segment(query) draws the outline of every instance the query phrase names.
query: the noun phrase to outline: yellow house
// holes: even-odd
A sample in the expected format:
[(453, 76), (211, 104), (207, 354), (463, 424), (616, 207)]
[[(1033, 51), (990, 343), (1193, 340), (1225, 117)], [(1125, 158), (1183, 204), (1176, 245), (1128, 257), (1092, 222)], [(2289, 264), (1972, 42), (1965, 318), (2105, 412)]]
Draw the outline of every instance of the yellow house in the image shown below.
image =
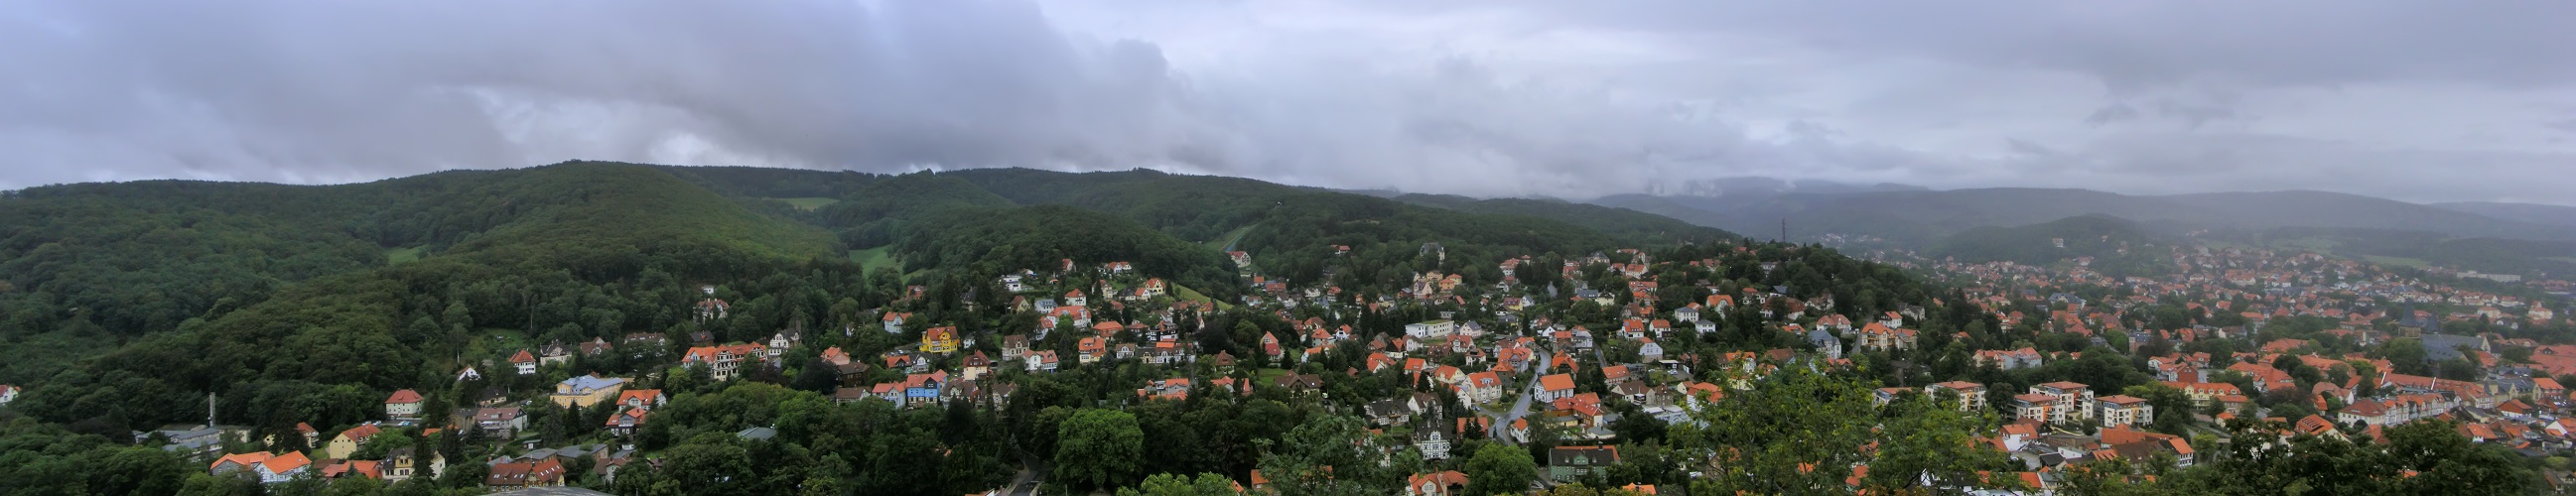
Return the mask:
[(559, 383), (550, 398), (560, 406), (573, 407), (586, 407), (610, 400), (621, 392), (627, 380), (622, 378), (602, 378), (595, 376), (587, 375), (568, 379)]
[(926, 353), (954, 353), (960, 348), (959, 340), (955, 327), (935, 327), (924, 332), (921, 350)]
[(365, 424), (343, 431), (333, 438), (323, 450), (327, 458), (345, 459), (356, 452), (368, 439), (377, 434), (381, 433), (381, 429), (374, 424)]

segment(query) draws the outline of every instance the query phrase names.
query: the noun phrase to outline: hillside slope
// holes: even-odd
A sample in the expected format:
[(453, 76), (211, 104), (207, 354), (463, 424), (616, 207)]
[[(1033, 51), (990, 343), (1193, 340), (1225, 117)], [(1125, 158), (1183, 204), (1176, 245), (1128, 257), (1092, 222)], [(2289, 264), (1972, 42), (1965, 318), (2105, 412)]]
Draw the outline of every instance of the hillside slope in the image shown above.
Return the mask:
[(1733, 239), (1742, 237), (1717, 228), (1698, 225), (1670, 217), (1624, 208), (1550, 200), (1510, 198), (1481, 200), (1459, 196), (1411, 194), (1393, 198), (1408, 203), (1474, 213), (1536, 217), (1574, 224), (1626, 239), (1656, 243), (1689, 242), (1706, 243)]
[[(652, 266), (682, 277), (718, 277), (744, 266), (836, 254), (835, 241), (821, 229), (747, 210), (737, 203), (651, 167), (630, 164), (568, 163), (520, 170), (448, 172), (361, 184), (318, 186), (162, 181), (35, 188), (0, 197), (0, 237), (0, 304), (15, 310), (0, 319), (0, 355), (26, 357), (0, 362), (0, 382), (28, 382), (62, 370), (76, 360), (143, 337), (223, 326), (235, 315), (340, 308), (333, 318), (391, 311), (347, 306), (370, 296), (352, 291), (409, 271), (434, 268), (456, 274), (561, 271), (576, 277), (615, 278)], [(426, 255), (419, 261), (388, 269), (387, 252), (398, 249)], [(344, 325), (324, 318), (284, 329)], [(317, 293), (306, 287), (338, 288)], [(276, 338), (246, 341), (275, 344)]]
[(2431, 206), (2504, 220), (2548, 225), (2576, 227), (2576, 207), (2520, 203), (2480, 202), (2456, 202), (2454, 203), (2436, 203)]
[(1925, 251), (1927, 255), (1975, 263), (1980, 262), (2005, 261), (2035, 265), (2045, 265), (2085, 258), (2095, 270), (2116, 275), (2138, 275), (2160, 273), (2166, 269), (2169, 242), (2138, 223), (2113, 216), (2094, 214), (2017, 227), (1980, 227), (1944, 238)]
[(2576, 228), (2493, 218), (2443, 208), (2347, 194), (2307, 191), (2193, 194), (2164, 196), (2134, 196), (2080, 189), (1990, 188), (1937, 191), (1894, 191), (1842, 194), (1789, 194), (1734, 209), (1717, 211), (1737, 222), (1727, 227), (1746, 232), (1765, 232), (1785, 218), (1794, 237), (1826, 233), (1870, 234), (1920, 246), (1975, 227), (2025, 225), (2087, 214), (2104, 214), (2152, 224), (2202, 228), (2259, 229), (2299, 227), (2426, 231), (2456, 237), (2490, 237), (2541, 240), (2576, 240)]

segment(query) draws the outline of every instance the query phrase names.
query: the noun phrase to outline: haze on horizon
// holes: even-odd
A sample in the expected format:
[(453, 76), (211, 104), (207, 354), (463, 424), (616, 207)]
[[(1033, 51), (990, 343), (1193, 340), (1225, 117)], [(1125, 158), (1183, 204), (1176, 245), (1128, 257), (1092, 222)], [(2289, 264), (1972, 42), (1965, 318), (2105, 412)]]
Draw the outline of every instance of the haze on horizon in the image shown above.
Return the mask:
[(1153, 169), (1250, 177), (1292, 184), (1491, 196), (1584, 197), (1646, 191), (1683, 181), (1748, 176), (1939, 187), (2074, 187), (2135, 194), (2311, 189), (2420, 201), (2505, 201), (2576, 205), (2576, 29), (2576, 3), (2536, 1), (2434, 3), (2370, 0), (2049, 2), (2045, 0), (1729, 2), (1670, 0), (1602, 3), (1507, 1), (1426, 5), (1352, 1), (1011, 0), (698, 2), (648, 1), (326, 3), (273, 1), (147, 3), (64, 0), (0, 0), (0, 189), (68, 182), (176, 178), (318, 183), (363, 181), (457, 168), (515, 167), (577, 159), (879, 171), (1008, 166), (1077, 170)]

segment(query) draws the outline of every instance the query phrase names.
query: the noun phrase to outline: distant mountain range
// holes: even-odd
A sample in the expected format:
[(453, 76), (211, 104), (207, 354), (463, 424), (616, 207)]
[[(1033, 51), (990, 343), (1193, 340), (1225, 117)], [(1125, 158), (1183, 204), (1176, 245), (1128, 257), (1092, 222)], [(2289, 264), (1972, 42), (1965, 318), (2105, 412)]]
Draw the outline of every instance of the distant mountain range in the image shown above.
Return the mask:
[[(2080, 189), (1990, 188), (1934, 191), (1895, 185), (1859, 186), (1837, 184), (1827, 187), (1725, 189), (1685, 187), (1688, 191), (1716, 191), (1719, 195), (1617, 195), (1594, 199), (1590, 203), (1636, 210), (1762, 237), (1775, 237), (1784, 219), (1792, 239), (1808, 239), (1827, 233), (1876, 235), (1902, 244), (1920, 245), (1975, 228), (2021, 226), (2088, 214), (2105, 214), (2173, 230), (2212, 229), (2332, 228), (2419, 231), (2451, 236), (2556, 241), (2576, 241), (2576, 208), (2529, 204), (2481, 203), (2418, 204), (2357, 195), (2312, 191), (2245, 192), (2139, 196)], [(1729, 184), (1761, 184), (1740, 180)]]
[[(1768, 239), (1785, 235), (1792, 240), (1811, 241), (1827, 234), (1876, 237), (1894, 245), (1980, 259), (2033, 261), (2054, 256), (2104, 256), (2099, 250), (2067, 248), (2031, 251), (2060, 232), (2111, 230), (2132, 241), (2185, 242), (2200, 240), (2316, 250), (2407, 265), (2434, 265), (2499, 272), (2557, 274), (2576, 272), (2576, 207), (2488, 202), (2421, 204), (2358, 195), (2315, 191), (2234, 192), (2147, 196), (2079, 189), (2003, 188), (1936, 190), (1897, 184), (1866, 185), (1759, 178), (1736, 178), (1680, 183), (1649, 194), (1621, 194), (1592, 199), (1588, 203), (1637, 211)], [(2014, 238), (2008, 241), (1977, 240), (1997, 236)]]
[(2456, 202), (2452, 203), (2437, 203), (2430, 206), (2501, 219), (2540, 224), (2564, 226), (2576, 226), (2576, 207), (2533, 204), (2489, 202)]

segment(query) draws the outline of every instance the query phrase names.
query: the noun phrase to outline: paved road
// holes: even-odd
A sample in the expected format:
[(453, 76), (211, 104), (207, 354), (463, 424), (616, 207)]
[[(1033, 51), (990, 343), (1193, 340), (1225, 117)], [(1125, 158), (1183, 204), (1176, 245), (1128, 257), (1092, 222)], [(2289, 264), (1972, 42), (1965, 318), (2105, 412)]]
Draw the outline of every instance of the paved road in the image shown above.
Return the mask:
[(1538, 378), (1551, 368), (1552, 353), (1547, 354), (1533, 353), (1537, 358), (1537, 367), (1530, 369), (1533, 373), (1529, 375), (1530, 383), (1508, 414), (1499, 416), (1489, 411), (1482, 412), (1490, 418), (1495, 419), (1489, 429), (1488, 439), (1506, 439), (1512, 422), (1526, 416), (1533, 399), (1540, 387)]
[(1034, 496), (1041, 485), (1045, 484), (1045, 473), (1048, 468), (1043, 461), (1033, 456), (1022, 454), (1021, 459), (1023, 467), (1014, 477), (1004, 494), (1015, 496)]

